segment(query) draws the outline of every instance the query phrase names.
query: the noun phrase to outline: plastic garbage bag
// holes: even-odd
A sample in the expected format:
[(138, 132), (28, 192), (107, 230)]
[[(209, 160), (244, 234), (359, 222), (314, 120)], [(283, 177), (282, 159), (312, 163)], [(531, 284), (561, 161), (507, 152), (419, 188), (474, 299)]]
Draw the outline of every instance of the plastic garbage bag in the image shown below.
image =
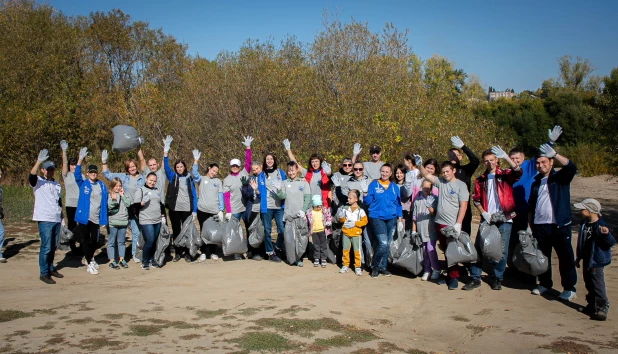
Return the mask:
[[(371, 265), (373, 260), (374, 252), (373, 246), (371, 242), (375, 237), (373, 232), (372, 227), (368, 226), (363, 229), (363, 241), (361, 246), (362, 256), (362, 263), (367, 265)], [(362, 246), (362, 245), (364, 245), (364, 250)]]
[(502, 223), (507, 221), (507, 220), (503, 212), (501, 211), (491, 215), (490, 222), (493, 224), (498, 223)]
[(309, 234), (307, 222), (305, 218), (299, 217), (286, 221), (284, 233), (284, 240), (286, 255), (289, 264), (293, 264), (300, 259), (305, 252), (308, 244)]
[(160, 229), (159, 236), (157, 241), (154, 259), (159, 265), (163, 265), (165, 258), (165, 251), (169, 246), (171, 237), (168, 226), (166, 224), (162, 224)]
[(515, 246), (512, 258), (514, 265), (519, 271), (535, 276), (545, 273), (548, 269), (549, 265), (549, 261), (545, 255), (541, 251), (538, 247), (537, 240), (529, 233), (523, 230), (518, 232), (520, 243)]
[(142, 232), (141, 234), (141, 231), (137, 241), (135, 257), (136, 258), (140, 260), (142, 260), (142, 253), (145, 242)]
[(197, 248), (195, 240), (200, 237), (194, 222), (192, 216), (190, 216), (183, 222), (181, 230), (175, 240), (174, 245), (178, 247), (183, 247), (188, 249), (191, 257), (195, 257), (197, 253)]
[(458, 236), (455, 229), (451, 226), (450, 226), (440, 230), (447, 238), (447, 247), (445, 252), (445, 256), (447, 259), (447, 266), (450, 267), (459, 263), (474, 263), (478, 261), (478, 253), (473, 245), (469, 235), (462, 231)]
[(248, 239), (249, 243), (253, 248), (257, 248), (261, 246), (264, 240), (265, 236), (265, 232), (263, 224), (259, 217), (255, 217), (248, 229)]
[(499, 230), (496, 225), (491, 225), (485, 222), (482, 222), (479, 227), (479, 235), (480, 239), (479, 242), (480, 248), (482, 255), (486, 258), (497, 262), (501, 260), (502, 256), (502, 246), (501, 235)]
[(65, 226), (61, 226), (60, 232), (57, 241), (57, 248), (60, 250), (65, 251), (70, 250), (69, 242), (73, 237), (73, 233)]
[(222, 242), (222, 246), (223, 254), (226, 256), (237, 254), (243, 254), (248, 251), (247, 240), (242, 229), (240, 221), (236, 218), (232, 217), (225, 225)]
[(201, 232), (201, 237), (205, 244), (213, 244), (221, 246), (222, 240), (222, 236), (224, 227), (224, 223), (222, 223), (215, 217), (209, 217), (203, 224)]
[(393, 259), (393, 265), (405, 269), (415, 275), (419, 274), (424, 270), (423, 259), (422, 240), (420, 235), (416, 234), (413, 236), (406, 234), (400, 244), (398, 259)]
[(127, 152), (135, 148), (140, 145), (143, 140), (138, 134), (135, 128), (125, 125), (118, 125), (112, 128), (112, 132), (114, 137), (112, 148), (115, 151), (122, 153)]
[(338, 259), (342, 253), (342, 235), (341, 228), (333, 228), (331, 235), (327, 239), (327, 260), (333, 264), (337, 264)]

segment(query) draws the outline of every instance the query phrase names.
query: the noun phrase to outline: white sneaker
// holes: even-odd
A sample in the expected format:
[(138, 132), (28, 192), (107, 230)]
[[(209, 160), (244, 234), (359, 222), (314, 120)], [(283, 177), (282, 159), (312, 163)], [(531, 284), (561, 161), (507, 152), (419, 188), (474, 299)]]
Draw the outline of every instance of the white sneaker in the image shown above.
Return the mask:
[(206, 254), (201, 254), (199, 258), (199, 261), (202, 262), (206, 261), (207, 257), (206, 259)]
[(548, 289), (544, 287), (539, 285), (539, 286), (531, 291), (531, 294), (536, 295), (542, 295), (548, 291), (550, 289)]
[(430, 280), (431, 278), (431, 280), (435, 280), (439, 279), (440, 275), (440, 271), (438, 270), (433, 270), (431, 274)]
[(355, 268), (355, 273), (357, 276), (361, 276), (362, 274), (362, 269), (360, 268)]
[(429, 279), (430, 273), (428, 272), (424, 272), (421, 278), (421, 281), (427, 281)]
[(96, 263), (96, 261), (92, 260), (91, 263), (96, 270), (99, 270), (99, 265), (100, 264)]
[(565, 290), (559, 295), (559, 299), (565, 301), (570, 301), (576, 298), (576, 293), (575, 291), (571, 291)]
[(0, 263), (6, 263), (7, 261), (5, 257), (0, 257)]
[(87, 272), (93, 275), (95, 275), (99, 274), (98, 270), (91, 264), (90, 263), (87, 267)]
[(141, 263), (141, 260), (135, 257), (133, 257), (133, 262), (136, 263)]
[(350, 269), (346, 266), (342, 266), (339, 271), (339, 273), (347, 273), (349, 270)]
[(213, 260), (217, 260), (220, 258), (215, 254), (211, 254), (210, 259)]

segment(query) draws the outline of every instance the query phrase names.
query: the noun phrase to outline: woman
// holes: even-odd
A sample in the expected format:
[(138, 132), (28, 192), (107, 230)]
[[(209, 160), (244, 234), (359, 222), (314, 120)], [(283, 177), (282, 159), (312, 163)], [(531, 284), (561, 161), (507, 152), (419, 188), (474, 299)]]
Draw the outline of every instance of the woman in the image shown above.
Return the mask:
[(139, 221), (140, 230), (144, 239), (144, 243), (142, 253), (141, 266), (142, 270), (149, 270), (151, 265), (154, 269), (160, 267), (153, 259), (156, 242), (161, 227), (161, 223), (165, 217), (164, 209), (160, 192), (156, 187), (157, 178), (156, 173), (152, 172), (147, 175), (145, 185), (141, 187), (136, 192), (133, 199), (136, 207), (139, 211), (137, 216)]
[[(248, 185), (250, 193), (247, 194), (247, 207), (244, 218), (247, 222), (245, 223), (246, 229), (246, 235), (248, 236), (250, 227), (260, 215), (262, 194), (259, 192), (258, 177), (263, 171), (262, 166), (263, 165), (256, 161), (252, 163), (251, 170), (251, 174)], [(257, 261), (262, 261), (265, 248), (264, 243), (258, 248), (254, 248), (247, 241), (248, 247), (247, 257)], [(261, 223), (261, 220), (256, 221)]]
[(397, 164), (395, 171), (395, 182), (400, 190), (400, 196), (402, 207), (402, 216), (405, 230), (410, 230), (412, 225), (412, 220), (411, 215), (412, 211), (413, 201), (411, 198), (412, 190), (412, 182), (406, 180), (408, 170), (404, 164)]
[(391, 183), (392, 169), (390, 164), (384, 164), (380, 169), (380, 179), (372, 181), (368, 188), (368, 192), (364, 200), (368, 207), (369, 222), (374, 234), (374, 256), (372, 262), (372, 269), (371, 278), (377, 278), (379, 274), (390, 277), (391, 273), (387, 271), (386, 266), (391, 241), (397, 225), (397, 221), (402, 221), (402, 210), (399, 187), (395, 183)]
[(274, 251), (271, 235), (272, 223), (272, 219), (275, 219), (277, 230), (277, 242), (283, 239), (284, 230), (283, 219), (283, 201), (277, 194), (282, 187), (282, 182), (287, 179), (284, 171), (278, 168), (276, 157), (272, 152), (265, 155), (262, 165), (262, 170), (257, 177), (257, 189), (256, 193), (260, 196), (260, 214), (265, 233), (264, 244), (265, 251), (270, 261), (277, 262), (282, 262)]
[[(199, 194), (197, 208), (197, 218), (201, 231), (206, 220), (211, 217), (218, 216), (219, 220), (223, 220), (224, 201), (223, 198), (223, 183), (217, 176), (219, 172), (219, 166), (215, 163), (210, 164), (204, 176), (199, 175), (198, 164), (201, 154), (198, 149), (193, 151), (194, 159), (194, 163), (192, 168), (192, 172), (195, 182), (199, 183)], [(211, 260), (218, 260), (217, 250), (217, 246), (213, 244), (204, 244), (201, 249), (200, 261), (205, 261), (209, 254)]]
[[(332, 214), (335, 215), (340, 207), (347, 205), (347, 197), (349, 189), (347, 185), (348, 180), (353, 176), (353, 163), (351, 158), (347, 157), (342, 160), (341, 167), (338, 172), (333, 173), (331, 177), (331, 182), (334, 187), (332, 202)], [(338, 223), (338, 219), (333, 222)]]
[(131, 206), (131, 200), (124, 192), (120, 178), (113, 178), (110, 184), (110, 190), (107, 207), (108, 207), (109, 230), (108, 234), (107, 253), (109, 261), (109, 266), (111, 269), (128, 268), (128, 263), (124, 260), (125, 252), (125, 241), (126, 229), (129, 222), (129, 216), (128, 211)]
[[(320, 154), (315, 153), (310, 156), (307, 169), (301, 167), (299, 172), (306, 180), (310, 186), (312, 196), (317, 195), (321, 196), (323, 205), (325, 207), (330, 208), (330, 182), (331, 168), (329, 164), (325, 162)], [(293, 153), (292, 153), (289, 140), (285, 139), (283, 143), (288, 155), (289, 160), (298, 163)]]
[(87, 266), (87, 272), (94, 275), (98, 274), (99, 265), (95, 261), (94, 256), (97, 246), (100, 225), (107, 225), (108, 220), (107, 209), (107, 204), (108, 192), (104, 183), (98, 179), (98, 169), (96, 165), (89, 165), (87, 172), (87, 179), (82, 179), (81, 168), (81, 164), (88, 152), (86, 146), (80, 149), (79, 156), (74, 173), (75, 180), (79, 188), (79, 194), (75, 219), (78, 230), (83, 238), (81, 243)]
[[(172, 228), (172, 237), (170, 240), (170, 246), (179, 234), (183, 223), (187, 218), (192, 217), (194, 221), (197, 216), (197, 199), (194, 178), (189, 174), (184, 160), (177, 160), (174, 164), (174, 170), (170, 167), (168, 155), (173, 139), (169, 134), (164, 140), (164, 166), (166, 177), (169, 182), (165, 199), (165, 203), (168, 209)], [(193, 261), (187, 248), (175, 246), (175, 254), (172, 262), (178, 262), (184, 253), (186, 263), (189, 263)]]
[[(413, 204), (419, 195), (422, 189), (421, 185), (424, 179), (420, 174), (421, 173), (416, 173), (416, 178), (413, 178), (411, 199)], [(436, 171), (441, 171), (437, 160), (433, 158), (430, 158), (423, 163), (423, 166), (430, 175), (435, 175)], [(434, 186), (431, 193), (437, 196), (438, 189)], [(406, 156), (407, 161), (408, 156)]]
[[(125, 194), (131, 198), (133, 197), (138, 189), (144, 185), (145, 181), (145, 177), (139, 173), (137, 163), (132, 159), (127, 159), (124, 163), (125, 173), (110, 173), (107, 162), (108, 156), (107, 150), (103, 150), (101, 155), (102, 165), (102, 174), (110, 183), (113, 178), (118, 178), (121, 180)], [(131, 229), (132, 239), (132, 256), (135, 263), (141, 262), (135, 256), (137, 243), (140, 233), (137, 219), (133, 212), (132, 207), (129, 210), (129, 225)], [(138, 155), (141, 156), (141, 147), (138, 147)]]
[[(74, 177), (74, 173), (77, 162), (75, 158), (68, 159), (66, 151), (70, 145), (65, 140), (61, 140), (60, 145), (62, 152), (62, 176), (65, 188), (65, 199), (66, 219), (68, 222), (67, 228), (72, 231), (75, 229), (76, 223), (74, 220), (77, 207), (77, 203), (79, 195), (79, 188)], [(71, 239), (69, 243), (73, 256), (82, 252), (80, 250), (76, 245), (75, 239)], [(82, 180), (86, 177), (82, 175)]]

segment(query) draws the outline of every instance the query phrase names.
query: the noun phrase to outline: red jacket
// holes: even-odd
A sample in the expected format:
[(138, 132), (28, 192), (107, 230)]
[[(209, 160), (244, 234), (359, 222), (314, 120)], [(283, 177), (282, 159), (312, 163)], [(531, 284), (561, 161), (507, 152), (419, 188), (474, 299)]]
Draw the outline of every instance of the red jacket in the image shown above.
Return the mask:
[[(500, 206), (507, 220), (511, 219), (516, 216), (515, 209), (515, 205), (512, 190), (512, 185), (521, 177), (522, 173), (521, 168), (501, 170), (498, 166), (495, 173), (496, 189)], [(487, 210), (487, 170), (483, 174), (476, 178), (474, 186), (474, 192), (472, 198), (474, 205), (481, 205), (486, 212)]]
[[(321, 191), (322, 203), (323, 207), (329, 208), (330, 206), (329, 191), (330, 193), (330, 179), (322, 169), (320, 169), (321, 178), (320, 181), (320, 187)], [(310, 165), (305, 176), (306, 180), (310, 185), (314, 170)]]

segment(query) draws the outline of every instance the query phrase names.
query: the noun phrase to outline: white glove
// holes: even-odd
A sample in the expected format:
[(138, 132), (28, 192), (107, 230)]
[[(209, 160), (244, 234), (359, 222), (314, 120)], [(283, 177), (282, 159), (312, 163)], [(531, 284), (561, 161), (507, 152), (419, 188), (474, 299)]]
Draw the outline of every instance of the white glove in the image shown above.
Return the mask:
[(425, 200), (425, 203), (428, 208), (433, 208), (433, 205), (435, 201), (435, 197), (434, 196), (430, 194), (430, 196), (429, 194)]
[(62, 218), (61, 222), (61, 226), (64, 226), (62, 227), (66, 226), (65, 218)]
[(197, 218), (197, 214), (198, 213), (194, 212), (192, 214), (192, 219), (194, 222)]
[(457, 148), (461, 148), (465, 145), (463, 141), (457, 136), (452, 136), (450, 139), (453, 146), (454, 146)]
[(194, 149), (192, 153), (193, 153), (194, 160), (199, 160), (201, 156), (201, 152), (199, 150), (195, 149)]
[(551, 144), (555, 144), (558, 139), (562, 133), (562, 129), (561, 126), (555, 125), (552, 130), (548, 129), (548, 137)]
[(223, 211), (219, 211), (217, 215), (217, 216), (219, 220), (223, 220), (224, 216), (224, 212)]
[(457, 236), (459, 236), (461, 232), (462, 226), (460, 223), (457, 223), (453, 225), (453, 227), (456, 231), (457, 232)]
[(343, 225), (344, 228), (349, 228), (347, 229), (355, 227), (355, 221), (350, 220), (346, 220)]
[(331, 165), (329, 164), (325, 161), (323, 161), (321, 165), (322, 168), (325, 174), (330, 175), (332, 171), (331, 169)]
[(305, 212), (301, 210), (299, 210), (296, 215), (296, 216), (300, 218), (302, 217), (302, 218), (306, 217)]
[(88, 148), (86, 147), (82, 147), (79, 152), (79, 159), (82, 160), (87, 156), (88, 152)]
[(108, 152), (107, 150), (103, 150), (101, 153), (101, 160), (103, 164), (106, 164), (107, 162), (108, 156)]
[(288, 152), (291, 148), (291, 145), (289, 139), (286, 138), (283, 142), (284, 147)]
[(243, 146), (244, 144), (246, 148), (249, 149), (251, 144), (254, 139), (254, 138), (250, 136), (246, 136), (245, 138), (244, 136)]
[(499, 146), (493, 146), (491, 149), (491, 151), (497, 158), (502, 159), (506, 158), (507, 156), (506, 152)]
[(402, 232), (404, 230), (404, 226), (403, 222), (399, 221), (398, 220), (397, 228), (398, 232)]
[(226, 213), (225, 216), (226, 221), (229, 221), (232, 217), (232, 213)]
[(68, 149), (69, 145), (68, 144), (65, 140), (61, 140), (60, 143), (61, 150), (64, 152)]
[(528, 226), (526, 230), (527, 233), (531, 235), (532, 235), (532, 231), (530, 227)]
[(142, 203), (146, 204), (146, 203), (150, 201), (151, 197), (150, 192), (147, 192), (146, 194), (145, 192), (142, 198)]
[(359, 155), (362, 149), (360, 143), (355, 143), (353, 147), (353, 156)]
[(554, 158), (557, 154), (556, 152), (549, 144), (545, 143), (546, 144), (542, 144), (539, 149), (541, 153), (545, 154), (548, 158)]
[(367, 193), (368, 191), (368, 186), (367, 179), (363, 178), (359, 183), (360, 183), (362, 193)]
[(163, 139), (164, 147), (164, 153), (168, 153), (170, 149), (173, 139), (171, 135), (167, 135), (165, 139)]
[(161, 224), (166, 224), (166, 220), (167, 221), (165, 216), (161, 216)]
[(40, 150), (39, 154), (37, 159), (38, 163), (41, 163), (45, 161), (49, 158), (48, 151), (47, 149), (42, 149), (44, 150)]
[(489, 225), (491, 218), (491, 214), (487, 212), (484, 212), (480, 215), (482, 215), (483, 219), (485, 219), (485, 220)]
[(333, 185), (336, 187), (340, 187), (341, 185), (341, 180), (337, 177), (333, 178), (332, 179)]
[(419, 155), (413, 155), (415, 162), (416, 166), (422, 166), (422, 161), (423, 163), (422, 157)]
[(413, 237), (417, 236), (418, 235), (420, 234), (416, 231), (411, 231), (411, 232), (410, 236)]

